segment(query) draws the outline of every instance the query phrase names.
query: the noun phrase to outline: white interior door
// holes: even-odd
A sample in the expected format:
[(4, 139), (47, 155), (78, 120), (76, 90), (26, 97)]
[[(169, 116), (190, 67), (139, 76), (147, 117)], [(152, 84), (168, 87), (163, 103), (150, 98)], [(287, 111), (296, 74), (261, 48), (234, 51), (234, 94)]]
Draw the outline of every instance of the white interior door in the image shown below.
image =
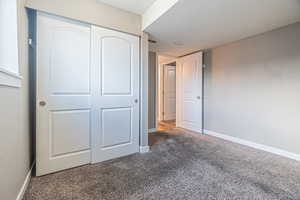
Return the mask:
[(92, 139), (93, 143), (92, 160), (93, 163), (99, 162), (135, 153), (139, 151), (139, 38), (134, 36), (93, 26), (92, 29), (92, 49), (93, 65), (95, 69), (94, 78), (97, 82), (93, 88), (93, 94), (95, 98), (93, 101), (93, 107), (96, 111), (93, 117)]
[(179, 121), (178, 126), (194, 131), (198, 132), (202, 132), (202, 52), (194, 54), (179, 59), (178, 78), (179, 80), (178, 85), (180, 89), (180, 93), (178, 95), (179, 104), (178, 108), (180, 109), (178, 113)]
[(91, 103), (92, 98), (91, 87), (91, 73), (92, 69), (90, 63), (90, 26), (85, 24), (75, 23), (68, 20), (41, 13), (38, 13), (37, 22), (37, 134), (36, 138), (37, 142), (37, 156), (36, 171), (38, 176), (73, 167), (89, 163), (91, 159), (91, 146), (90, 141), (92, 109)]
[(176, 68), (175, 66), (165, 65), (164, 68), (164, 92), (163, 90), (164, 98), (164, 120), (172, 120), (176, 119)]

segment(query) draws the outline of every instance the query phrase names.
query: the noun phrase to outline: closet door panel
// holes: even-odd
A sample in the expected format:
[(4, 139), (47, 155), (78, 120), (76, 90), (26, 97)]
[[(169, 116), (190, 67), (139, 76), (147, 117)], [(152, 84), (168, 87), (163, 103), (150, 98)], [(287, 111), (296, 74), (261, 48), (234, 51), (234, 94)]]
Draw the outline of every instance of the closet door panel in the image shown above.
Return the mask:
[(93, 93), (96, 97), (93, 102), (94, 109), (96, 110), (94, 121), (92, 142), (93, 140), (92, 162), (99, 162), (139, 152), (139, 38), (135, 36), (130, 35), (94, 26), (92, 27), (93, 61), (94, 68), (97, 69), (95, 80), (100, 80), (93, 89)]
[(90, 163), (91, 159), (91, 121), (92, 107), (91, 78), (90, 51), (90, 26), (50, 15), (42, 13), (38, 13), (37, 22), (37, 103), (36, 107), (37, 113), (37, 164), (36, 162), (38, 176)]

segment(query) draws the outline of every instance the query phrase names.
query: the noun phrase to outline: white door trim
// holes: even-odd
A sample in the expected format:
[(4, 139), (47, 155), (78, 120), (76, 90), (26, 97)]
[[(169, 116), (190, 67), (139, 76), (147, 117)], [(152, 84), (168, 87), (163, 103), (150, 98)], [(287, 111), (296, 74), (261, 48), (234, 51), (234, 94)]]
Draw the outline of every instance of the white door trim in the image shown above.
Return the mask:
[(148, 153), (150, 151), (150, 147), (148, 146), (140, 146), (140, 153), (144, 154), (142, 153)]
[(163, 71), (164, 65), (162, 64), (158, 64), (157, 69), (158, 73), (157, 77), (157, 81), (158, 83), (156, 87), (157, 95), (157, 100), (156, 104), (157, 110), (156, 116), (157, 114), (157, 125), (159, 121), (163, 120), (163, 92), (162, 94), (163, 86)]
[(159, 71), (160, 67), (159, 66), (158, 53), (156, 53), (156, 75), (155, 79), (156, 85), (156, 91), (155, 108), (155, 129), (157, 129), (159, 125), (160, 116), (159, 111), (160, 94), (159, 87), (160, 83), (159, 82), (159, 73), (160, 75)]

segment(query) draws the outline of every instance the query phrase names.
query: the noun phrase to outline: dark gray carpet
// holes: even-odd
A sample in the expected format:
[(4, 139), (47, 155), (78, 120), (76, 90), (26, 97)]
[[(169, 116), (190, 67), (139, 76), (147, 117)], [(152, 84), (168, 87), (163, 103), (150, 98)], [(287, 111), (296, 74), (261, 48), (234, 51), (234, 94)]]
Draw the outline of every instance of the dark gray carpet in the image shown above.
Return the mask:
[(270, 200), (281, 199), (287, 200), (292, 199), (300, 199), (300, 162), (294, 161), (264, 152), (204, 135), (195, 136), (184, 133), (181, 129), (170, 133), (154, 133), (149, 137), (152, 144), (151, 152), (146, 154), (138, 154), (95, 165), (89, 165), (41, 177), (33, 177), (25, 195), (24, 200), (126, 200), (150, 199), (155, 200), (177, 200), (244, 199)]

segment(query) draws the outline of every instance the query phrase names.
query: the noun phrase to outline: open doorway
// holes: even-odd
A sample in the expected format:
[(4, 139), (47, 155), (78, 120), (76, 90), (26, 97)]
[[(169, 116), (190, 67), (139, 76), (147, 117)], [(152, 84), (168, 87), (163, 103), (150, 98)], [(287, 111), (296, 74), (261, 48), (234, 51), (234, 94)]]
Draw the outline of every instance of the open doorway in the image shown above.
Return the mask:
[[(169, 130), (175, 128), (180, 128), (185, 129), (199, 133), (203, 133), (202, 120), (203, 120), (202, 115), (203, 97), (202, 99), (203, 71), (202, 67), (203, 59), (202, 51), (179, 58), (171, 58), (168, 60), (160, 62), (160, 56), (156, 56), (156, 65), (154, 64), (156, 70), (150, 76), (151, 80), (149, 85), (150, 103), (155, 101), (155, 106), (149, 106), (149, 110), (152, 114), (148, 116), (155, 116), (155, 119), (149, 117), (149, 124), (155, 124), (155, 129), (149, 129), (149, 133), (160, 131)], [(151, 62), (149, 66), (153, 66), (153, 62)], [(151, 67), (151, 72), (153, 71), (153, 67)], [(155, 74), (155, 80), (153, 80), (154, 75)], [(154, 111), (156, 115), (153, 115)]]
[(158, 77), (158, 130), (166, 130), (171, 129), (176, 127), (176, 62), (177, 61), (173, 60), (168, 62), (159, 64)]

